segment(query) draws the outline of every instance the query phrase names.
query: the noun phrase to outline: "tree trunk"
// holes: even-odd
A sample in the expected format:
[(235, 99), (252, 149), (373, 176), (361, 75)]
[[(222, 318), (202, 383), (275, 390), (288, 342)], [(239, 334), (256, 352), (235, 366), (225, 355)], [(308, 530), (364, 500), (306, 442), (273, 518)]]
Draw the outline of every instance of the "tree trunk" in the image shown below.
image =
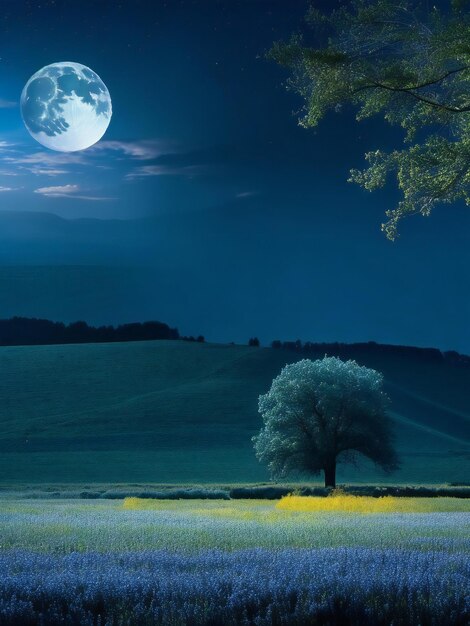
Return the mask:
[(335, 460), (330, 463), (324, 468), (325, 482), (325, 487), (336, 488), (336, 462)]

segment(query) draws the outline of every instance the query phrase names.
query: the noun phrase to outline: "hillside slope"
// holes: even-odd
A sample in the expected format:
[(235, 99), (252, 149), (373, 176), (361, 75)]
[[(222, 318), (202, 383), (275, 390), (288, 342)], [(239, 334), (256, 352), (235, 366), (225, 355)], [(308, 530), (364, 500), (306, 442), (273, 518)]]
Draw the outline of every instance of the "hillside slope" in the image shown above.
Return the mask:
[[(260, 427), (257, 405), (258, 394), (265, 392), (284, 364), (300, 359), (298, 354), (279, 350), (250, 348), (242, 346), (158, 341), (148, 342), (0, 348), (0, 397), (3, 401), (0, 416), (0, 482), (191, 482), (239, 482), (265, 480), (268, 474), (254, 456), (251, 439)], [(386, 388), (392, 399), (391, 414), (396, 424), (397, 443), (402, 459), (402, 469), (388, 478), (365, 462), (358, 468), (344, 467), (339, 473), (339, 480), (362, 482), (400, 482), (437, 483), (465, 481), (470, 474), (470, 398), (467, 392), (470, 380), (470, 370), (392, 355), (356, 359), (382, 371), (386, 379)]]

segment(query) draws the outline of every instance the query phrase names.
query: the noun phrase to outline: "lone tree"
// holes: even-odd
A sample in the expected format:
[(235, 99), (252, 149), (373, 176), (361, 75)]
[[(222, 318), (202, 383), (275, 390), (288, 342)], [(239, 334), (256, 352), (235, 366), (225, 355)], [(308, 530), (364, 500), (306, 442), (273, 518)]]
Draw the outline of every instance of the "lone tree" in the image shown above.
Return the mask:
[(279, 376), (275, 378), (268, 393), (259, 397), (259, 409), (265, 425), (253, 440), (258, 460), (267, 463), (271, 476), (281, 478), (292, 472), (317, 474), (324, 471), (325, 487), (336, 487), (336, 462), (354, 462), (359, 454), (369, 458), (386, 471), (392, 471), (398, 467), (397, 456), (392, 443), (390, 420), (385, 412), (390, 400), (382, 389), (383, 377), (379, 372), (359, 365), (351, 360), (345, 362), (337, 357), (326, 357), (320, 360), (313, 361), (306, 359), (284, 367)]
[(326, 15), (313, 8), (306, 15), (306, 24), (314, 33), (310, 42), (303, 35), (294, 35), (288, 43), (276, 42), (267, 55), (292, 71), (287, 85), (305, 99), (304, 114), (299, 123), (305, 127), (315, 127), (329, 111), (341, 111), (344, 105), (352, 105), (357, 111), (357, 121), (379, 115), (392, 125), (401, 126), (405, 132), (405, 147), (388, 153), (379, 149), (365, 154), (370, 166), (363, 171), (352, 170), (350, 180), (370, 191), (383, 187), (391, 174), (395, 176), (403, 197), (396, 207), (386, 212), (388, 219), (381, 227), (390, 240), (396, 239), (398, 222), (404, 217), (413, 214), (429, 215), (436, 204), (463, 200), (470, 205), (470, 16), (468, 0), (448, 0), (443, 11), (428, 1), (409, 0), (353, 0)]

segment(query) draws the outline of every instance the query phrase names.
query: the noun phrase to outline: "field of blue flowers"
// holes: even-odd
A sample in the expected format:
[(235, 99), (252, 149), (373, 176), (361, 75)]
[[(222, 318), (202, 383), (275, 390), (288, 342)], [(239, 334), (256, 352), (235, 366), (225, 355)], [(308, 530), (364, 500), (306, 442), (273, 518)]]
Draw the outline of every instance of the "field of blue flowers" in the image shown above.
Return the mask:
[(4, 500), (0, 504), (0, 625), (14, 624), (169, 625), (333, 625), (347, 624), (362, 625), (468, 625), (470, 618), (470, 516), (467, 505), (455, 512), (359, 515), (331, 513), (313, 514), (278, 510), (272, 501), (159, 501), (153, 510), (126, 510), (121, 501), (46, 501)]

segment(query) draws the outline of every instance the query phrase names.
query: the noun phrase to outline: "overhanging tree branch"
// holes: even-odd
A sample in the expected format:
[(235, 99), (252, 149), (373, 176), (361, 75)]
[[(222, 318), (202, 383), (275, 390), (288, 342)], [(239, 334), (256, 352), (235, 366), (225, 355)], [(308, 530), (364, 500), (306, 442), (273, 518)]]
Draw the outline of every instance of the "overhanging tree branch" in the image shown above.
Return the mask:
[(411, 87), (398, 87), (375, 81), (357, 88), (352, 91), (352, 95), (368, 89), (382, 89), (394, 92), (398, 92), (407, 94), (422, 102), (441, 109), (454, 113), (461, 113), (470, 111), (470, 103), (462, 107), (457, 107), (431, 99), (415, 92), (416, 90), (439, 83), (447, 77), (451, 75), (469, 68), (467, 65), (466, 67), (451, 71), (441, 77), (441, 78)]
[(454, 2), (450, 11), (441, 11), (438, 7), (410, 0), (350, 0), (339, 9), (323, 14), (314, 9), (309, 16), (308, 24), (316, 28), (317, 46), (304, 46), (302, 37), (294, 36), (288, 44), (275, 43), (269, 56), (293, 71), (288, 85), (306, 101), (301, 126), (315, 127), (329, 111), (340, 111), (339, 104), (349, 103), (359, 108), (357, 120), (380, 116), (389, 124), (404, 128), (406, 149), (389, 153), (379, 150), (370, 151), (366, 156), (370, 166), (363, 171), (353, 170), (350, 180), (371, 191), (384, 187), (390, 176), (394, 176), (403, 197), (396, 208), (385, 212), (390, 220), (381, 226), (389, 240), (396, 239), (398, 222), (405, 216), (416, 214), (428, 215), (436, 203), (449, 203), (462, 200), (470, 206), (470, 175), (468, 171), (468, 156), (470, 148), (470, 12)]

